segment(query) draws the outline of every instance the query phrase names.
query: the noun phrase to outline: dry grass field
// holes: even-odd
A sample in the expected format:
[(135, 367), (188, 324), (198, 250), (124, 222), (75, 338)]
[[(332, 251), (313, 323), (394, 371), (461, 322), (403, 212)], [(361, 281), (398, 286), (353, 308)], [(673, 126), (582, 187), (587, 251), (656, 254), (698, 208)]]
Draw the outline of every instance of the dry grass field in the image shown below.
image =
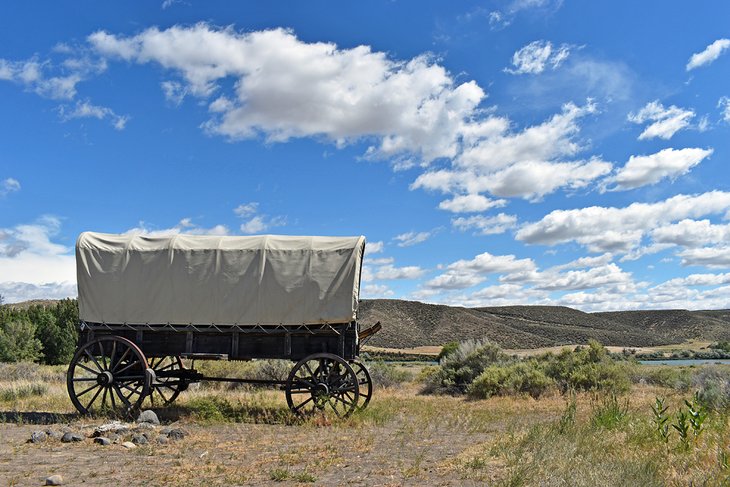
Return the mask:
[[(75, 431), (90, 437), (94, 428), (113, 419), (102, 417), (89, 418), (76, 416), (64, 389), (64, 368), (5, 364), (0, 382), (0, 485), (42, 485), (47, 475), (61, 474), (67, 485), (385, 485), (494, 485), (505, 486), (560, 485), (593, 486), (728, 485), (730, 481), (730, 427), (726, 414), (713, 413), (705, 420), (704, 431), (683, 445), (675, 431), (666, 444), (655, 431), (651, 407), (657, 396), (665, 397), (671, 414), (692, 396), (690, 392), (636, 383), (628, 395), (616, 398), (588, 393), (562, 395), (556, 392), (534, 399), (527, 396), (494, 397), (484, 400), (420, 394), (423, 365), (400, 365), (400, 383), (377, 389), (369, 408), (341, 421), (322, 416), (301, 419), (290, 416), (281, 391), (201, 385), (182, 394), (174, 406), (156, 410), (164, 425), (147, 432), (151, 443), (129, 450), (118, 444), (99, 446), (89, 438), (79, 443), (66, 443), (50, 438), (40, 443), (27, 442), (34, 431), (50, 429)], [(181, 427), (187, 434), (184, 439), (159, 445), (154, 438), (164, 426)], [(227, 374), (246, 364), (224, 363)]]

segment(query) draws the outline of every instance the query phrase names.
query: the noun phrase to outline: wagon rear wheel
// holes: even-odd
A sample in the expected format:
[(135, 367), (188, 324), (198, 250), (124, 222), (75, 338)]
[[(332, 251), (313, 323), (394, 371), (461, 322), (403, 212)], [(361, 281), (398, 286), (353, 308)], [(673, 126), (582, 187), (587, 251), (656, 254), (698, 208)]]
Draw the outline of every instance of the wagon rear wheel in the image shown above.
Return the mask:
[(149, 392), (150, 375), (147, 371), (147, 364), (144, 354), (133, 342), (119, 336), (105, 336), (89, 342), (78, 349), (71, 362), (67, 374), (67, 387), (71, 401), (79, 412), (83, 414), (106, 411), (128, 415), (137, 409)]
[(291, 371), (286, 384), (286, 397), (289, 408), (296, 414), (301, 415), (310, 414), (316, 412), (332, 412), (339, 417), (344, 417), (348, 416), (357, 409), (359, 394), (358, 379), (354, 371), (346, 361), (336, 355), (327, 353), (318, 353), (309, 356), (298, 362)]
[(359, 388), (359, 397), (357, 406), (361, 410), (365, 409), (368, 405), (372, 396), (373, 384), (369, 371), (363, 363), (359, 361), (352, 361), (350, 364), (357, 377)]
[(186, 390), (189, 384), (188, 380), (183, 377), (185, 367), (180, 356), (164, 356), (162, 357), (152, 357), (148, 359), (148, 367), (153, 370), (155, 379), (151, 384), (148, 397), (149, 405), (153, 407), (167, 405), (173, 402), (182, 391)]

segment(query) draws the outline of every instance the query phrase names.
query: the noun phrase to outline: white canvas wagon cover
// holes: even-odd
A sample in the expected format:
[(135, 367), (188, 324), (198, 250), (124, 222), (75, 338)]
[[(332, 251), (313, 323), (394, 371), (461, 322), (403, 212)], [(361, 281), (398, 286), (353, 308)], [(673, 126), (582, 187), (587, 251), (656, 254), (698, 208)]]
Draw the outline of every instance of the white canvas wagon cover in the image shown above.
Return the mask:
[(365, 243), (365, 237), (275, 236), (204, 236), (182, 235), (160, 237), (84, 232), (77, 239), (76, 252), (80, 319), (86, 322), (116, 324), (156, 324), (277, 325), (343, 323), (355, 320), (358, 306), (361, 266)]

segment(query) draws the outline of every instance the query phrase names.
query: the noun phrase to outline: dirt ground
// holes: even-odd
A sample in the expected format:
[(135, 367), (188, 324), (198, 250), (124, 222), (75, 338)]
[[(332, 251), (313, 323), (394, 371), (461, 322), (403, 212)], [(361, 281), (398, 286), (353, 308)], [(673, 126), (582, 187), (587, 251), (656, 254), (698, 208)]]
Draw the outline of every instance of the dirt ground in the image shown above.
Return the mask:
[[(471, 438), (445, 438), (443, 433), (429, 434), (415, 442), (404, 442), (397, 431), (381, 428), (366, 432), (324, 428), (302, 430), (295, 426), (245, 424), (227, 425), (184, 425), (191, 435), (177, 444), (144, 446), (130, 451), (119, 445), (100, 446), (88, 441), (65, 444), (56, 439), (40, 445), (26, 443), (36, 426), (2, 424), (0, 428), (0, 476), (7, 485), (30, 486), (42, 485), (48, 475), (61, 474), (67, 485), (268, 485), (281, 483), (271, 478), (278, 472), (290, 472), (293, 483), (297, 483), (296, 476), (306, 470), (317, 485), (466, 485), (456, 472), (438, 473), (439, 465), (444, 458), (457, 455), (470, 443), (485, 440), (484, 435), (475, 435)], [(311, 465), (314, 460), (315, 466), (303, 469), (297, 465), (301, 462)]]
[[(199, 421), (187, 418), (173, 422), (171, 426), (183, 428), (188, 434), (184, 439), (163, 445), (153, 440), (148, 444), (129, 450), (118, 444), (103, 446), (95, 444), (91, 438), (94, 428), (109, 421), (103, 418), (91, 420), (68, 414), (5, 413), (5, 422), (0, 424), (0, 485), (25, 486), (43, 485), (47, 476), (58, 474), (64, 478), (64, 485), (255, 485), (395, 486), (400, 485), (484, 485), (480, 482), (465, 479), (454, 460), (476, 445), (483, 445), (493, 437), (493, 430), (504, 430), (509, 422), (509, 411), (465, 411), (478, 406), (455, 398), (434, 398), (418, 396), (415, 390), (380, 391), (367, 411), (347, 420), (310, 420), (300, 424), (242, 423)], [(78, 443), (62, 443), (58, 438), (35, 444), (28, 441), (33, 432), (50, 428), (60, 431), (72, 431), (84, 434), (88, 438)], [(160, 414), (164, 426), (170, 424), (162, 410)]]

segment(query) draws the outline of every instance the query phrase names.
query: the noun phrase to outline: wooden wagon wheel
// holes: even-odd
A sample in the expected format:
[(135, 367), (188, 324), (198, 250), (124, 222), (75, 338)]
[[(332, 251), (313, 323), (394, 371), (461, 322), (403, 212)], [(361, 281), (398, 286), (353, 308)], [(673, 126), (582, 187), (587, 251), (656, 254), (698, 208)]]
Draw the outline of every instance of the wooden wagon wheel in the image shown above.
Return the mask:
[(366, 408), (368, 405), (372, 396), (373, 385), (369, 371), (363, 363), (359, 361), (351, 361), (350, 364), (358, 379), (359, 393), (358, 408), (362, 410)]
[(167, 405), (173, 402), (181, 392), (187, 389), (189, 382), (182, 375), (182, 371), (185, 369), (180, 356), (165, 356), (161, 357), (153, 357), (148, 359), (148, 367), (153, 370), (155, 374), (155, 378), (150, 387), (148, 399), (151, 407), (159, 405)]
[(67, 374), (67, 387), (71, 401), (80, 413), (88, 414), (105, 410), (129, 414), (136, 410), (149, 393), (150, 376), (147, 370), (147, 364), (144, 354), (133, 342), (119, 336), (104, 336), (89, 342), (78, 349), (71, 362)]
[(332, 411), (339, 417), (344, 417), (348, 416), (357, 409), (359, 394), (358, 379), (354, 371), (346, 361), (337, 355), (326, 353), (317, 353), (304, 358), (294, 366), (287, 380), (286, 387), (286, 397), (289, 408), (296, 414), (302, 415), (320, 411)]

